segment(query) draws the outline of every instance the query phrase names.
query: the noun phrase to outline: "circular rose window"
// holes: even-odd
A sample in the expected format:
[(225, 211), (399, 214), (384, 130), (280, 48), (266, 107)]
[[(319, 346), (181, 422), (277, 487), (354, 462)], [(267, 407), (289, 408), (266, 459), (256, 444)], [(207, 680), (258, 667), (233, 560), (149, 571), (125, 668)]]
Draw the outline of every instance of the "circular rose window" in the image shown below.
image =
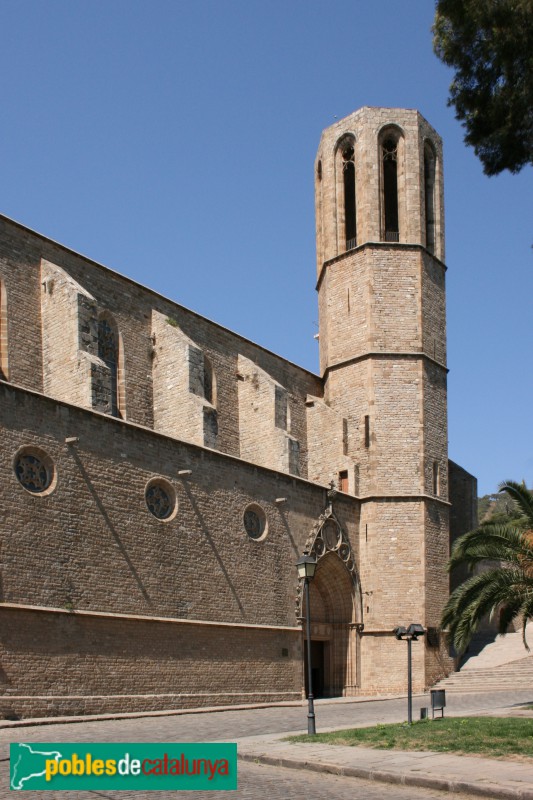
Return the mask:
[(38, 448), (26, 447), (18, 451), (14, 459), (13, 465), (16, 477), (25, 490), (33, 494), (47, 494), (51, 492), (55, 486), (55, 474), (54, 465), (50, 457), (45, 452)]
[(145, 492), (145, 500), (149, 511), (158, 519), (162, 521), (167, 521), (173, 518), (177, 512), (177, 502), (175, 490), (169, 482), (163, 479), (153, 479), (147, 486)]
[(267, 532), (266, 515), (262, 508), (256, 504), (252, 504), (245, 509), (243, 517), (244, 527), (247, 534), (251, 539), (259, 540), (265, 537)]

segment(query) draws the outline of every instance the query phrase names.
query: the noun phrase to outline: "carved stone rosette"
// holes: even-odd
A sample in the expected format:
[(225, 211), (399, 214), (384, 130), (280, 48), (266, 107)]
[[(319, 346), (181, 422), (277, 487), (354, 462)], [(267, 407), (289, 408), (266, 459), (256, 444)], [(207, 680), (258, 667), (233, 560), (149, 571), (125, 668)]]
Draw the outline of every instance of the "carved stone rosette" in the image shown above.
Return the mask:
[[(304, 548), (303, 555), (315, 555), (317, 562), (329, 552), (334, 552), (339, 557), (350, 574), (357, 597), (361, 592), (354, 554), (350, 542), (337, 518), (334, 513), (330, 502), (325, 511), (320, 515), (307, 540)], [(299, 581), (297, 590), (295, 611), (297, 620), (302, 621), (302, 582)]]

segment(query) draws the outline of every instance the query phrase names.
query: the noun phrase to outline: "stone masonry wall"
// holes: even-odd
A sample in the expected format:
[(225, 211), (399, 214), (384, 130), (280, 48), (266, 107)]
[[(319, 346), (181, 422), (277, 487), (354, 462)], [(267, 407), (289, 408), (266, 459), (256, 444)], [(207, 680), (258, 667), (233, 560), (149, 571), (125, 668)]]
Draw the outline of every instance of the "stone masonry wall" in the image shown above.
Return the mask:
[(32, 232), (15, 225), (0, 215), (0, 280), (3, 280), (7, 306), (5, 311), (6, 319), (9, 368), (9, 380), (16, 384), (31, 387), (38, 391), (43, 391), (42, 346), (42, 335), (40, 306), (41, 302), (40, 265), (41, 251), (35, 245)]
[(446, 316), (445, 293), (445, 267), (428, 254), (424, 252), (422, 260), (422, 291), (421, 298), (423, 311), (422, 318), (422, 349), (424, 353), (441, 364), (446, 364), (447, 359), (446, 342)]
[[(10, 524), (2, 529), (1, 609), (9, 635), (3, 642), (2, 663), (7, 713), (53, 713), (56, 708), (94, 708), (101, 696), (100, 710), (133, 710), (207, 703), (217, 675), (221, 703), (229, 698), (277, 698), (301, 691), (300, 632), (294, 615), (297, 581), (294, 565), (327, 502), (322, 487), (164, 436), (126, 422), (0, 383), (0, 478), (2, 508), (9, 509)], [(37, 448), (51, 459), (56, 474), (50, 491), (40, 495), (24, 490), (13, 471), (14, 460), (21, 447)], [(177, 496), (177, 514), (162, 522), (149, 512), (144, 496), (148, 481), (161, 478), (170, 483)], [(357, 556), (357, 500), (339, 494), (334, 506)], [(244, 530), (243, 513), (249, 503), (259, 504), (266, 514), (267, 536), (259, 542), (251, 539)], [(233, 633), (204, 630), (203, 622), (229, 625)], [(186, 673), (174, 670), (172, 659), (181, 647)], [(168, 631), (153, 617), (163, 617), (185, 625)], [(141, 621), (115, 620), (113, 615), (140, 615)], [(19, 613), (25, 612), (27, 629), (20, 629)], [(154, 701), (129, 695), (158, 694)], [(71, 695), (94, 695), (92, 700), (78, 700)], [(192, 470), (190, 475), (177, 477), (180, 470)], [(196, 658), (198, 665), (194, 672), (189, 666)], [(191, 696), (204, 693), (198, 702)]]
[[(173, 319), (186, 338), (208, 357), (217, 381), (216, 449), (236, 456), (240, 454), (237, 361), (239, 354), (255, 363), (277, 383), (287, 389), (292, 435), (301, 444), (298, 455), (300, 475), (307, 475), (307, 459), (305, 398), (308, 393), (321, 397), (323, 389), (319, 378), (183, 307), (5, 218), (0, 216), (0, 278), (5, 284), (10, 372), (9, 379), (15, 384), (39, 391), (43, 390), (43, 377), (41, 260), (54, 265), (87, 295), (93, 298), (99, 313), (111, 314), (120, 336), (123, 361), (121, 367), (127, 420), (152, 428), (154, 424), (153, 407), (154, 398), (153, 375), (154, 352), (152, 318)], [(213, 447), (213, 421), (211, 417), (202, 424)], [(68, 358), (78, 359), (79, 348), (73, 346), (73, 353)], [(75, 401), (85, 405), (85, 400), (79, 398)]]
[(351, 494), (359, 494), (359, 468), (348, 455), (348, 438), (349, 432), (348, 421), (318, 398), (314, 398), (310, 396), (307, 402), (307, 421), (309, 456), (309, 479), (326, 485), (332, 480), (338, 483), (338, 476), (340, 471), (346, 471), (348, 475), (348, 489)]
[[(426, 638), (426, 671), (428, 685), (432, 684), (445, 674), (453, 670), (453, 661), (449, 658), (445, 638), (440, 632), (440, 622), (443, 609), (449, 595), (448, 586), (449, 577), (445, 567), (449, 556), (449, 506), (443, 503), (427, 500), (425, 504), (425, 552), (426, 556), (425, 573), (425, 625), (434, 630), (436, 634), (429, 632)], [(436, 636), (435, 642), (432, 637)]]
[[(448, 464), (450, 512), (450, 548), (458, 537), (477, 527), (478, 523), (477, 502), (477, 479), (450, 459)], [(450, 590), (455, 589), (457, 585), (468, 577), (469, 573), (466, 568), (457, 568), (450, 576)]]
[(176, 708), (297, 700), (301, 698), (301, 634), (298, 630), (246, 628), (82, 615), (75, 612), (55, 612), (0, 607), (0, 616), (3, 632), (0, 647), (0, 717), (18, 717), (164, 710)]
[[(192, 391), (190, 382), (191, 358), (198, 360), (200, 355), (200, 366), (203, 378), (203, 362), (202, 353), (172, 319), (154, 310), (152, 320), (154, 341), (153, 362), (154, 409), (154, 426), (157, 431), (201, 445), (206, 445), (204, 430), (204, 409), (216, 410), (214, 405), (206, 400), (201, 389), (202, 380), (197, 381), (196, 391)], [(216, 447), (216, 441), (208, 445)]]
[(296, 437), (291, 434), (292, 424), (288, 402), (288, 392), (255, 363), (239, 355), (238, 364), (239, 390), (239, 428), (241, 455), (244, 459), (264, 466), (299, 475), (300, 470), (299, 457), (294, 457), (291, 464), (291, 449), (298, 455), (299, 443)]
[(105, 370), (105, 366), (97, 356), (97, 310), (94, 298), (63, 270), (51, 263), (43, 260), (41, 266), (41, 311), (42, 319), (44, 392), (52, 397), (83, 406), (92, 409), (92, 391), (91, 368), (93, 364)]
[(341, 225), (343, 214), (337, 205), (342, 192), (336, 184), (342, 179), (336, 166), (336, 151), (339, 142), (347, 135), (352, 137), (354, 149), (357, 220), (357, 246), (366, 242), (378, 242), (382, 241), (382, 202), (381, 167), (378, 142), (381, 131), (392, 126), (400, 136), (398, 164), (399, 191), (400, 243), (425, 244), (425, 228), (423, 143), (426, 139), (431, 142), (436, 155), (435, 213), (436, 225), (436, 239), (435, 254), (440, 260), (444, 259), (443, 187), (442, 172), (442, 142), (437, 133), (416, 110), (364, 107), (326, 129), (322, 134), (315, 164), (316, 185), (317, 228), (321, 234), (317, 238), (317, 269), (319, 276), (324, 263), (346, 251)]
[[(419, 501), (385, 499), (378, 501), (368, 501), (362, 504), (360, 534), (361, 574), (365, 628), (361, 645), (362, 684), (368, 692), (376, 691), (392, 692), (405, 691), (406, 675), (406, 645), (396, 641), (392, 632), (397, 626), (418, 622), (425, 625), (425, 588), (423, 503)], [(422, 690), (426, 681), (424, 657), (416, 650), (413, 671), (415, 684)]]
[(434, 465), (438, 465), (438, 490), (436, 494), (444, 500), (448, 500), (448, 466), (447, 453), (448, 439), (446, 405), (447, 387), (447, 375), (444, 369), (430, 362), (425, 362), (423, 373), (424, 425), (424, 451), (425, 455), (424, 474), (424, 492), (429, 495), (435, 494), (433, 484)]
[[(0, 383), (1, 398), (2, 444), (1, 477), (2, 495), (14, 522), (4, 530), (2, 600), (65, 608), (268, 624), (292, 625), (296, 579), (294, 565), (325, 503), (324, 488), (276, 473), (97, 414), (28, 393)], [(56, 490), (43, 496), (23, 490), (13, 470), (13, 459), (20, 448), (34, 445), (45, 451), (56, 465)], [(144, 489), (150, 480), (159, 476), (170, 483), (177, 495), (178, 515), (162, 522), (148, 512)], [(243, 512), (250, 502), (264, 506), (269, 534), (260, 542), (250, 539), (244, 531)], [(180, 479), (177, 472), (192, 469), (192, 475)], [(289, 498), (283, 507), (274, 502), (279, 496)], [(352, 508), (355, 501), (345, 497), (341, 502)], [(356, 523), (347, 518), (352, 538)], [(64, 443), (71, 436), (80, 439), (76, 444)], [(257, 581), (269, 587), (268, 594), (261, 591)]]

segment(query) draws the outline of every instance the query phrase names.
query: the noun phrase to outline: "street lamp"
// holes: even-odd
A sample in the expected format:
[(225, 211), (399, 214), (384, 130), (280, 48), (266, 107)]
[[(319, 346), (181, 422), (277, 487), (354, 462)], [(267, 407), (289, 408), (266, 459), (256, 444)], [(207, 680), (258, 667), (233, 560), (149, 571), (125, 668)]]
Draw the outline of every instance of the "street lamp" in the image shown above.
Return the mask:
[(407, 628), (402, 626), (398, 627), (393, 631), (398, 640), (406, 640), (408, 645), (408, 725), (412, 724), (412, 662), (411, 645), (412, 641), (417, 641), (419, 636), (423, 636), (425, 632), (423, 625), (413, 623)]
[(316, 734), (314, 703), (314, 699), (312, 687), (311, 648), (310, 604), (309, 582), (313, 579), (316, 569), (317, 561), (315, 556), (303, 555), (296, 564), (299, 579), (304, 580), (306, 613), (307, 662), (308, 672), (308, 734), (312, 735)]

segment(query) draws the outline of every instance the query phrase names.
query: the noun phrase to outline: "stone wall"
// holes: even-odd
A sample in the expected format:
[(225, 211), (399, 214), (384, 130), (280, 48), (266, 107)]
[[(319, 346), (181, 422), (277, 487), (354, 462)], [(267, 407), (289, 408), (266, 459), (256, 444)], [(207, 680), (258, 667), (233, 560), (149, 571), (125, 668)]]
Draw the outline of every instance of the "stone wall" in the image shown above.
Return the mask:
[[(11, 522), (4, 528), (1, 597), (4, 630), (2, 663), (6, 713), (53, 713), (61, 706), (70, 714), (81, 708), (96, 708), (101, 697), (100, 710), (135, 710), (207, 703), (257, 701), (299, 696), (301, 691), (300, 630), (294, 613), (297, 584), (295, 563), (327, 502), (322, 486), (168, 437), (125, 421), (68, 404), (0, 382), (0, 485)], [(53, 479), (47, 492), (27, 491), (16, 476), (17, 454), (31, 452), (50, 460)], [(175, 493), (178, 509), (166, 519), (157, 519), (147, 507), (146, 490), (154, 480), (163, 480)], [(334, 505), (357, 559), (357, 500), (340, 494)], [(264, 510), (267, 534), (258, 541), (246, 534), (243, 515), (250, 503)], [(175, 665), (182, 659), (187, 678)]]
[[(7, 630), (2, 657), (5, 714), (147, 709), (297, 697), (301, 690), (301, 603), (294, 562), (319, 541), (317, 578), (313, 591), (313, 636), (324, 643), (324, 673), (331, 692), (350, 694), (402, 691), (405, 687), (405, 645), (393, 639), (393, 628), (419, 621), (433, 633), (414, 647), (414, 686), (422, 690), (450, 667), (437, 631), (446, 597), (450, 496), (452, 538), (471, 526), (475, 487), (472, 478), (451, 463), (448, 482), (446, 403), (446, 339), (442, 147), (438, 135), (415, 110), (364, 108), (324, 131), (315, 164), (321, 379), (166, 298), (0, 216), (0, 486), (9, 518), (3, 529), (0, 609)], [(391, 137), (398, 187), (398, 231), (385, 226), (384, 138)], [(354, 159), (357, 231), (346, 242), (343, 153)], [(342, 479), (342, 491), (328, 496), (327, 484)], [(101, 345), (104, 333), (112, 343), (110, 356)], [(424, 154), (430, 152), (431, 170), (425, 167)]]
[(301, 697), (301, 633), (294, 629), (228, 626), (178, 621), (91, 615), (61, 610), (22, 609), (1, 607), (2, 641), (0, 645), (0, 714), (2, 718), (153, 711), (180, 708), (297, 700)]
[[(109, 393), (106, 365), (99, 360), (95, 343), (96, 314), (113, 320), (120, 343), (119, 388), (122, 416), (133, 422), (234, 455), (240, 456), (238, 356), (256, 364), (272, 383), (283, 387), (287, 393), (291, 429), (290, 438), (299, 444), (287, 446), (293, 472), (307, 476), (307, 456), (305, 399), (308, 393), (321, 397), (323, 390), (321, 382), (317, 377), (210, 321), (111, 271), (0, 216), (0, 278), (4, 283), (0, 299), (6, 300), (5, 319), (2, 358), (10, 359), (10, 380), (15, 384), (98, 410), (106, 411), (105, 395)], [(189, 375), (193, 352), (200, 352), (212, 371), (216, 392), (216, 402), (206, 402), (192, 385), (182, 391), (184, 410), (169, 387)], [(289, 471), (289, 456), (282, 469)], [(277, 450), (270, 460), (277, 463)]]
[(315, 163), (315, 190), (317, 215), (317, 272), (321, 274), (324, 263), (343, 253), (346, 247), (341, 226), (343, 211), (339, 204), (342, 194), (342, 175), (336, 154), (344, 138), (349, 137), (354, 149), (357, 220), (357, 244), (383, 241), (382, 177), (379, 150), (380, 135), (387, 129), (392, 130), (399, 136), (398, 171), (400, 229), (399, 243), (425, 244), (424, 165), (423, 154), (425, 141), (430, 141), (436, 156), (436, 169), (434, 197), (435, 211), (435, 256), (444, 261), (444, 239), (442, 143), (438, 134), (416, 110), (364, 107), (326, 129), (322, 134)]
[[(477, 479), (450, 459), (449, 464), (449, 491), (451, 507), (450, 512), (450, 549), (458, 537), (476, 528), (478, 524), (477, 501)], [(464, 567), (455, 569), (450, 576), (450, 592), (469, 576), (468, 568)]]

